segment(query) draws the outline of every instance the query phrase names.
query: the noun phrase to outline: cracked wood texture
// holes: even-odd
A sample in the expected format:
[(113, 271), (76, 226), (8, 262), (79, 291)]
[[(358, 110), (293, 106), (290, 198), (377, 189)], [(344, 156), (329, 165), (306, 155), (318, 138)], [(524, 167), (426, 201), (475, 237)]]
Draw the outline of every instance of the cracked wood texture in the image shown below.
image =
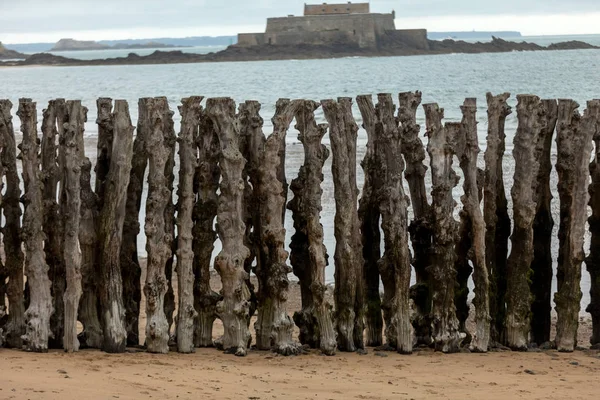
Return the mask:
[(99, 286), (99, 293), (103, 331), (103, 350), (110, 353), (120, 353), (125, 351), (127, 335), (125, 327), (125, 311), (123, 301), (123, 289), (120, 262), (120, 252), (127, 197), (127, 190), (131, 167), (133, 134), (134, 128), (131, 123), (127, 101), (117, 100), (112, 114), (113, 132), (113, 137), (110, 166), (106, 179), (104, 191), (104, 203), (100, 213), (98, 234), (99, 256), (98, 262), (100, 275)]
[(148, 156), (148, 199), (146, 205), (145, 234), (147, 238), (146, 247), (148, 255), (146, 282), (144, 286), (144, 293), (146, 297), (146, 342), (147, 350), (152, 353), (167, 353), (169, 349), (169, 323), (165, 310), (165, 296), (168, 290), (168, 285), (166, 273), (166, 266), (172, 250), (170, 226), (166, 216), (166, 211), (172, 201), (169, 186), (169, 179), (165, 173), (170, 157), (170, 150), (168, 142), (170, 134), (168, 121), (170, 114), (166, 98), (158, 97), (146, 99), (146, 113), (147, 135), (145, 139), (145, 149)]
[(366, 345), (375, 347), (383, 345), (383, 323), (380, 292), (379, 288), (380, 276), (377, 263), (381, 256), (381, 246), (380, 215), (377, 199), (377, 193), (381, 185), (381, 177), (379, 173), (381, 169), (381, 163), (375, 150), (377, 135), (375, 128), (375, 110), (371, 96), (361, 95), (356, 99), (363, 121), (363, 127), (367, 134), (366, 153), (361, 163), (364, 173), (364, 183), (358, 211), (360, 226), (363, 263), (363, 278), (365, 286), (365, 323)]
[(286, 196), (285, 181), (281, 181), (281, 165), (284, 161), (282, 150), (285, 145), (286, 135), (295, 113), (296, 104), (287, 99), (277, 100), (275, 115), (272, 119), (273, 132), (264, 142), (260, 150), (257, 185), (255, 189), (260, 199), (259, 210), (260, 225), (258, 226), (259, 258), (255, 271), (259, 283), (258, 298), (258, 316), (255, 326), (258, 349), (265, 350), (269, 349), (286, 356), (300, 354), (301, 348), (292, 338), (294, 324), (287, 312), (287, 299), (289, 287), (288, 275), (293, 270), (287, 265), (288, 253), (285, 249), (285, 232), (282, 209), (285, 209)]
[(12, 348), (21, 349), (23, 345), (22, 335), (25, 334), (25, 308), (23, 288), (24, 284), (23, 267), (24, 255), (22, 250), (21, 229), (21, 215), (20, 198), (21, 194), (19, 178), (17, 167), (17, 151), (14, 130), (11, 113), (12, 103), (7, 100), (0, 100), (0, 140), (2, 144), (2, 151), (0, 158), (6, 180), (6, 186), (2, 201), (2, 214), (5, 221), (3, 231), (3, 242), (5, 254), (5, 269), (8, 282), (6, 289), (10, 310), (7, 323), (4, 327), (5, 345)]
[(536, 206), (536, 214), (533, 227), (534, 257), (531, 267), (532, 272), (531, 283), (531, 290), (533, 297), (531, 309), (531, 341), (539, 345), (550, 341), (551, 324), (553, 263), (551, 242), (554, 224), (551, 207), (552, 195), (550, 184), (550, 176), (552, 168), (551, 152), (552, 142), (556, 125), (558, 108), (557, 101), (553, 100), (541, 100), (546, 112), (544, 121), (536, 149), (537, 154), (540, 164), (537, 177)]
[(498, 343), (505, 343), (506, 295), (506, 274), (508, 250), (508, 240), (511, 229), (511, 222), (508, 213), (508, 207), (503, 178), (503, 161), (505, 150), (505, 125), (506, 117), (511, 114), (511, 108), (506, 102), (511, 94), (505, 93), (494, 96), (487, 92), (488, 118), (488, 134), (486, 140), (487, 146), (484, 154), (485, 166), (484, 199), (484, 218), (486, 225), (485, 254), (490, 280), (490, 315), (492, 319), (491, 326), (491, 341)]
[(461, 108), (463, 116), (461, 130), (457, 140), (456, 153), (459, 159), (464, 178), (463, 186), (464, 194), (461, 198), (463, 209), (469, 220), (469, 228), (470, 245), (468, 251), (468, 257), (473, 266), (473, 276), (475, 296), (473, 303), (475, 310), (475, 320), (476, 326), (471, 342), (471, 349), (477, 352), (487, 352), (490, 340), (489, 289), (489, 277), (485, 257), (485, 223), (480, 206), (481, 199), (479, 193), (477, 159), (480, 152), (477, 131), (477, 119), (476, 115), (477, 109), (476, 98), (467, 98)]
[(423, 97), (420, 91), (415, 92), (404, 92), (399, 94), (399, 107), (398, 118), (400, 123), (401, 151), (406, 161), (405, 178), (408, 184), (413, 212), (413, 219), (408, 227), (411, 238), (413, 253), (412, 264), (415, 270), (416, 278), (416, 283), (410, 290), (410, 295), (415, 307), (412, 323), (417, 344), (432, 345), (431, 330), (431, 293), (429, 289), (429, 275), (428, 268), (431, 264), (431, 246), (432, 240), (431, 207), (428, 200), (425, 182), (427, 167), (424, 162), (426, 157), (424, 145), (419, 137), (420, 127), (416, 122), (416, 113)]
[(536, 149), (543, 125), (545, 112), (539, 97), (531, 95), (518, 95), (517, 114), (518, 126), (514, 139), (513, 155), (515, 160), (515, 170), (511, 192), (513, 203), (514, 230), (511, 236), (511, 251), (507, 264), (507, 282), (506, 303), (507, 307), (506, 322), (506, 344), (513, 350), (526, 351), (529, 342), (530, 324), (530, 314), (532, 299), (530, 287), (531, 267), (534, 255), (533, 242), (533, 224), (536, 212), (537, 175), (539, 167), (539, 160), (536, 153)]
[(458, 183), (458, 179), (452, 167), (456, 137), (460, 133), (461, 123), (449, 123), (442, 125), (444, 110), (439, 108), (437, 104), (424, 104), (428, 140), (427, 148), (430, 158), (430, 163), (432, 175), (432, 224), (433, 230), (432, 253), (432, 263), (429, 270), (430, 274), (432, 295), (432, 336), (436, 350), (446, 353), (458, 352), (464, 336), (459, 330), (459, 322), (456, 316), (454, 300), (455, 295), (456, 273), (454, 266), (456, 257), (455, 248), (458, 224), (453, 217), (453, 211), (456, 205), (452, 195), (452, 190)]
[[(593, 345), (600, 344), (600, 115), (596, 114), (596, 120), (595, 133), (593, 138), (595, 145), (595, 150), (594, 159), (589, 166), (592, 180), (589, 188), (590, 196), (590, 204), (592, 213), (589, 219), (589, 223), (591, 235), (591, 239), (589, 256), (585, 261), (591, 279), (590, 294), (591, 302), (585, 310), (591, 314), (592, 320), (592, 336), (590, 342)], [(588, 106), (592, 115), (597, 109), (598, 100), (594, 100), (593, 106)]]
[(328, 257), (323, 240), (323, 229), (320, 219), (323, 175), (322, 171), (325, 161), (329, 156), (329, 152), (321, 141), (327, 130), (327, 124), (316, 125), (314, 113), (320, 104), (309, 100), (302, 100), (298, 102), (295, 116), (296, 128), (299, 132), (298, 138), (303, 145), (304, 151), (304, 163), (301, 167), (297, 178), (292, 181), (291, 188), (295, 196), (288, 205), (293, 214), (295, 233), (292, 237), (291, 250), (291, 262), (294, 273), (300, 280), (302, 299), (302, 310), (294, 314), (294, 320), (300, 331), (300, 342), (319, 349), (326, 355), (335, 355), (337, 345), (332, 318), (332, 307), (325, 299), (325, 269), (328, 263)]
[(23, 169), (24, 197), (23, 196), (24, 210), (22, 232), (22, 236), (25, 249), (25, 258), (24, 269), (29, 285), (29, 305), (25, 313), (26, 331), (22, 338), (26, 350), (37, 352), (47, 352), (49, 338), (52, 334), (50, 328), (50, 316), (54, 313), (51, 294), (51, 282), (48, 275), (49, 271), (44, 252), (44, 242), (45, 236), (42, 228), (44, 212), (42, 192), (43, 184), (41, 176), (37, 130), (37, 119), (36, 104), (29, 99), (20, 99), (17, 115), (21, 118), (21, 131), (23, 135), (23, 141), (20, 146)]
[(193, 262), (193, 210), (195, 202), (194, 187), (194, 175), (198, 163), (196, 142), (202, 109), (201, 104), (203, 97), (183, 98), (179, 111), (181, 115), (181, 128), (178, 140), (180, 165), (179, 173), (177, 226), (178, 232), (177, 265), (178, 287), (178, 308), (176, 329), (177, 347), (180, 353), (194, 353), (194, 320), (197, 314), (194, 308), (194, 297), (193, 293), (194, 285)]
[(557, 315), (556, 332), (556, 347), (559, 352), (573, 352), (577, 344), (577, 334), (582, 293), (580, 288), (581, 276), (581, 265), (585, 257), (583, 247), (586, 221), (588, 216), (589, 190), (589, 162), (593, 146), (593, 139), (596, 134), (600, 112), (600, 101), (589, 102), (582, 118), (577, 110), (579, 104), (573, 100), (561, 99), (558, 102), (557, 143), (557, 159), (556, 168), (558, 175), (558, 188), (560, 203), (559, 249), (557, 273), (557, 292), (554, 297)]
[(44, 249), (49, 270), (54, 312), (51, 317), (50, 324), (53, 335), (49, 338), (49, 348), (58, 349), (63, 349), (64, 325), (64, 297), (66, 286), (66, 272), (63, 257), (62, 243), (64, 224), (60, 214), (61, 210), (57, 201), (58, 186), (62, 179), (62, 170), (64, 162), (64, 153), (59, 151), (57, 143), (64, 132), (64, 124), (66, 116), (65, 99), (50, 100), (48, 106), (43, 112), (41, 151), (41, 164), (43, 187), (42, 191), (44, 207), (44, 215), (43, 228), (45, 236), (45, 242)]
[(364, 298), (363, 265), (360, 230), (357, 206), (358, 192), (356, 181), (356, 150), (358, 126), (352, 114), (352, 98), (338, 98), (337, 102), (333, 100), (325, 100), (321, 102), (324, 113), (330, 127), (329, 131), (332, 153), (332, 169), (336, 210), (334, 223), (336, 243), (334, 258), (335, 264), (335, 288), (334, 292), (335, 306), (335, 323), (338, 348), (342, 351), (354, 351), (364, 348)]
[(215, 268), (221, 277), (223, 287), (222, 292), (223, 298), (221, 302), (217, 304), (217, 313), (223, 322), (224, 330), (224, 335), (222, 339), (222, 346), (225, 351), (240, 356), (246, 356), (250, 338), (250, 334), (248, 326), (250, 293), (246, 283), (248, 275), (244, 268), (245, 261), (250, 255), (250, 251), (244, 244), (245, 231), (243, 202), (244, 192), (244, 182), (242, 175), (246, 161), (239, 150), (240, 135), (237, 115), (235, 111), (235, 102), (229, 98), (212, 98), (207, 101), (206, 112), (211, 119), (218, 136), (221, 150), (220, 165), (222, 180), (220, 186), (221, 195), (218, 200), (217, 228), (222, 244), (222, 250), (215, 259)]
[(64, 155), (64, 162), (61, 166), (62, 170), (61, 193), (61, 216), (64, 222), (62, 245), (63, 257), (66, 273), (66, 289), (64, 295), (64, 335), (63, 344), (65, 351), (70, 353), (78, 351), (80, 344), (77, 337), (78, 307), (82, 293), (81, 256), (79, 241), (81, 198), (81, 159), (79, 146), (83, 144), (84, 125), (87, 120), (87, 109), (81, 105), (81, 101), (67, 101), (66, 106), (65, 121), (63, 135), (60, 139), (61, 151)]
[(213, 224), (217, 215), (220, 168), (218, 163), (220, 155), (220, 144), (213, 123), (204, 110), (200, 113), (199, 130), (196, 140), (199, 161), (194, 175), (194, 189), (196, 200), (193, 212), (193, 249), (194, 257), (193, 261), (194, 283), (194, 307), (198, 314), (194, 323), (194, 347), (209, 347), (213, 346), (212, 334), (214, 321), (217, 317), (216, 312), (216, 304), (223, 299), (221, 295), (213, 291), (210, 286), (210, 270), (212, 253), (214, 249), (214, 243), (217, 237)]

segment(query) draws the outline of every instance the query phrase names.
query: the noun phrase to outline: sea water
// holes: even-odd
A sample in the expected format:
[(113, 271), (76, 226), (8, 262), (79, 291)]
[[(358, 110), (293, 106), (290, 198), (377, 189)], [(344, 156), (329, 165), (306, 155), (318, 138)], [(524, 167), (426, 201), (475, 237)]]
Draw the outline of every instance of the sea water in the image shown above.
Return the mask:
[[(89, 110), (86, 128), (86, 153), (95, 163), (97, 128), (96, 123), (96, 99), (101, 96), (128, 100), (134, 126), (137, 121), (137, 100), (142, 97), (166, 96), (174, 115), (177, 132), (180, 119), (177, 109), (182, 97), (197, 95), (208, 97), (229, 96), (237, 101), (258, 100), (262, 105), (261, 114), (265, 121), (264, 130), (267, 135), (272, 132), (271, 118), (278, 98), (321, 100), (340, 97), (355, 97), (361, 94), (392, 93), (396, 100), (398, 92), (419, 90), (423, 92), (423, 103), (436, 102), (445, 109), (445, 121), (461, 121), (460, 107), (466, 97), (475, 97), (478, 101), (478, 128), (481, 151), (478, 164), (483, 167), (483, 152), (486, 147), (487, 122), (485, 93), (512, 93), (509, 104), (515, 107), (517, 94), (535, 94), (543, 98), (572, 98), (580, 103), (582, 113), (586, 101), (600, 97), (600, 50), (570, 50), (502, 53), (492, 54), (461, 54), (426, 56), (242, 62), (189, 64), (116, 66), (0, 68), (0, 98), (10, 98), (15, 105), (14, 114), (20, 97), (31, 97), (38, 103), (38, 122), (41, 127), (41, 114), (48, 101), (55, 98), (80, 99)], [(330, 158), (324, 168), (322, 221), (330, 260), (326, 275), (327, 282), (332, 283), (334, 274), (333, 257), (335, 246), (333, 223), (335, 212)], [(296, 177), (303, 160), (303, 150), (292, 123), (287, 139), (286, 174), (289, 182)], [(506, 154), (504, 160), (505, 184), (511, 210), (510, 192), (515, 161), (512, 156), (513, 140), (517, 125), (516, 112), (512, 112), (506, 123)], [(555, 268), (558, 251), (559, 204), (557, 190), (557, 175), (554, 169), (551, 176), (554, 199), (552, 205), (555, 226), (552, 245)], [(358, 139), (357, 176), (359, 190), (363, 185), (363, 175), (359, 163), (365, 155), (366, 133), (361, 128)], [(582, 310), (589, 302), (590, 277), (584, 270), (582, 284), (583, 293)], [(294, 231), (290, 212), (286, 216), (287, 244)], [(461, 182), (453, 191), (457, 202), (456, 215), (460, 209)], [(424, 113), (420, 107), (417, 118), (424, 134)], [(139, 238), (140, 251), (144, 256), (145, 240), (143, 230)], [(325, 122), (321, 109), (316, 112), (317, 122)], [(359, 125), (363, 122), (355, 105), (354, 115)], [(556, 149), (554, 144), (551, 159), (556, 162)], [(17, 131), (20, 125), (15, 114), (14, 125)], [(589, 234), (584, 249), (589, 253)], [(145, 215), (143, 208), (139, 219), (143, 222)], [(218, 243), (214, 254), (221, 249)], [(323, 141), (329, 146), (327, 135)], [(455, 168), (460, 175), (460, 170), (455, 162)]]

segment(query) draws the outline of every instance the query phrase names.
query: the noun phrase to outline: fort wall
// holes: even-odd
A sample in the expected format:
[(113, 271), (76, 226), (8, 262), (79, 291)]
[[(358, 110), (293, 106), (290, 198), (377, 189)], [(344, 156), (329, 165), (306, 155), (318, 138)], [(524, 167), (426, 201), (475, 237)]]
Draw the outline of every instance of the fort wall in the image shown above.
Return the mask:
[(313, 5), (309, 4), (305, 4), (304, 12), (304, 16), (315, 15), (348, 14), (366, 14), (370, 13), (370, 8), (369, 3), (355, 3), (355, 4), (348, 2), (349, 3), (333, 4), (328, 4), (326, 3)]

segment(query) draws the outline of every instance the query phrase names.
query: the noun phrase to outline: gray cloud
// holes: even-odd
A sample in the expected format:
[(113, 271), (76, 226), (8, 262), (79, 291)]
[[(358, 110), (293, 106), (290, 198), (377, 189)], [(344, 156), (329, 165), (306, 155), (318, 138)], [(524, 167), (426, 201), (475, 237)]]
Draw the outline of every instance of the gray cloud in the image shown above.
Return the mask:
[[(141, 28), (159, 28), (164, 29), (199, 26), (204, 28), (243, 25), (263, 25), (267, 17), (292, 14), (301, 15), (305, 0), (162, 0), (97, 0), (0, 0), (0, 35), (10, 33), (15, 34), (20, 33)], [(566, 13), (573, 14), (597, 11), (598, 0), (504, 0), (500, 2), (486, 2), (479, 0), (423, 0), (416, 2), (412, 0), (375, 0), (371, 2), (372, 12), (389, 12), (394, 8), (398, 18), (405, 17), (468, 15), (493, 15), (504, 14), (533, 15)]]

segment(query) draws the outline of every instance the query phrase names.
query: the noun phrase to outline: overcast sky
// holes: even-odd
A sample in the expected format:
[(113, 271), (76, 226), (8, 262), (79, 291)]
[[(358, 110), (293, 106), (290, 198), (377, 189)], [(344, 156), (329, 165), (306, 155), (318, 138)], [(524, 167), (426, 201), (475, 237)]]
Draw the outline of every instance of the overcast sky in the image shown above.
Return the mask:
[[(258, 32), (264, 30), (266, 18), (291, 14), (302, 15), (304, 0), (49, 0), (0, 0), (0, 41), (7, 43), (52, 42), (64, 37), (86, 40), (117, 39), (136, 38), (232, 35), (241, 32)], [(499, 1), (469, 0), (372, 0), (371, 5), (372, 12), (388, 12), (396, 10), (396, 28), (426, 28), (432, 31), (465, 30), (517, 30), (527, 35), (600, 33), (600, 0), (503, 0)]]

